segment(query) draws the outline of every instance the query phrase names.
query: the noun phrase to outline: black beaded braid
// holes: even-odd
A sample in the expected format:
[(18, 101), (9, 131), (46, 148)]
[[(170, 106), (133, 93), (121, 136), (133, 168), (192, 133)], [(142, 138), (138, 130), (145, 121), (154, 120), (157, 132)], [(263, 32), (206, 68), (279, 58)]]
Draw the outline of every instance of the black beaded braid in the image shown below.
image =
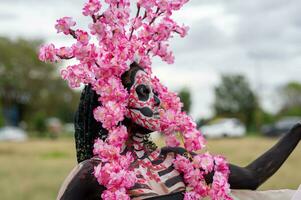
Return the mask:
[[(95, 120), (93, 114), (93, 110), (101, 104), (98, 100), (99, 97), (93, 89), (92, 91), (91, 85), (87, 85), (84, 89), (81, 95), (79, 106), (77, 111), (75, 115), (75, 139), (77, 156), (77, 160), (79, 163), (85, 160), (89, 159), (93, 157), (93, 146), (95, 139), (99, 138), (105, 140), (107, 136), (108, 131), (102, 127), (101, 123)], [(122, 80), (123, 84), (128, 91), (134, 82), (135, 75), (137, 71), (143, 69), (135, 62), (131, 64), (130, 69), (122, 75)]]
[(87, 85), (84, 89), (81, 95), (79, 106), (77, 111), (75, 115), (75, 140), (76, 146), (77, 160), (79, 163), (85, 160), (89, 159), (93, 157), (93, 146), (95, 139), (100, 138), (104, 140), (107, 136), (108, 131), (106, 129), (102, 128), (101, 123), (95, 120), (93, 114), (93, 110), (101, 104), (98, 101), (98, 95), (92, 89), (90, 85)]

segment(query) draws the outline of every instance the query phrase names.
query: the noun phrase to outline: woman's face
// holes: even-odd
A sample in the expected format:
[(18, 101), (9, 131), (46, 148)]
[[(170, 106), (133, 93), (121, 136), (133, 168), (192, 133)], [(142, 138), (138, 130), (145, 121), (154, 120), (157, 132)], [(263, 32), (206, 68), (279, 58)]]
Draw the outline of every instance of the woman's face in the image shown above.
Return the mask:
[(160, 100), (156, 93), (153, 89), (150, 76), (142, 70), (138, 70), (134, 78), (134, 82), (129, 92), (130, 96), (129, 95), (128, 110), (128, 118), (132, 119), (132, 121), (141, 126), (152, 131), (160, 131), (160, 117), (159, 113), (160, 109)]

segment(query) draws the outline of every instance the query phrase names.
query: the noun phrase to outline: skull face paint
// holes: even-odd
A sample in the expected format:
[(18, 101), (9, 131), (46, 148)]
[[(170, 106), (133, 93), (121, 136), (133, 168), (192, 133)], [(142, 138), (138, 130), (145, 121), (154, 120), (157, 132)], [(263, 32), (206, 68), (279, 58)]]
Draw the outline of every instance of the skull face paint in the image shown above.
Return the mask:
[(129, 92), (129, 96), (128, 109), (127, 117), (133, 120), (137, 124), (142, 126), (152, 131), (160, 131), (160, 117), (159, 113), (160, 109), (160, 100), (158, 96), (154, 90), (153, 90), (150, 76), (142, 70), (138, 70), (134, 78), (134, 82)]

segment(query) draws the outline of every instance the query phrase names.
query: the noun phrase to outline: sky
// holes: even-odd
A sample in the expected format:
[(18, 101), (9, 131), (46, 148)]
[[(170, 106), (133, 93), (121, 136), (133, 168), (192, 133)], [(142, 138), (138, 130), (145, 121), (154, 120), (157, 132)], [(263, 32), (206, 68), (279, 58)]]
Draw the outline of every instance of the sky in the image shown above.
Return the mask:
[[(301, 9), (301, 0), (254, 0), (250, 1), (234, 0), (191, 0), (184, 8), (176, 13), (174, 17), (178, 22), (188, 25), (190, 29), (188, 36), (184, 39), (175, 37), (171, 43), (176, 59), (174, 65), (168, 65), (155, 58), (153, 65), (155, 75), (172, 90), (177, 91), (184, 87), (190, 88), (193, 100), (192, 111), (192, 116), (196, 118), (203, 117), (210, 117), (213, 113), (212, 106), (214, 99), (213, 88), (219, 84), (221, 75), (226, 74), (242, 74), (246, 76), (251, 86), (259, 95), (261, 104), (267, 111), (276, 112), (281, 104), (280, 96), (276, 93), (284, 84), (290, 81), (301, 81), (301, 18), (299, 13)], [(65, 16), (71, 16), (78, 21), (79, 26), (85, 27), (90, 21), (81, 16), (81, 8), (86, 0), (0, 0), (0, 36), (15, 38), (41, 39), (57, 44), (57, 46), (70, 44), (71, 40), (63, 35), (57, 35), (54, 26), (56, 19)]]

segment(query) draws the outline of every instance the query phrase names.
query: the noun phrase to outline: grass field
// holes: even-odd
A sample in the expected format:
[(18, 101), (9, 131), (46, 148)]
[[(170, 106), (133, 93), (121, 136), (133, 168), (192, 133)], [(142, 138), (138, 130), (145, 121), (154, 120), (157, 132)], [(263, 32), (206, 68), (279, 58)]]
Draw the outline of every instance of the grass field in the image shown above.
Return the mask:
[[(62, 182), (75, 164), (74, 142), (70, 139), (66, 139), (57, 141), (41, 140), (31, 140), (25, 143), (0, 143), (0, 200), (51, 200), (55, 199), (58, 190)], [(257, 138), (245, 138), (241, 139), (234, 139), (212, 140), (208, 142), (208, 148), (211, 152), (218, 153), (225, 155), (231, 163), (234, 163), (242, 166), (247, 164), (275, 143), (276, 141), (271, 139)], [(274, 189), (287, 188), (296, 189), (301, 183), (301, 146), (299, 146), (284, 165), (277, 173), (277, 174), (264, 184), (260, 189)]]

